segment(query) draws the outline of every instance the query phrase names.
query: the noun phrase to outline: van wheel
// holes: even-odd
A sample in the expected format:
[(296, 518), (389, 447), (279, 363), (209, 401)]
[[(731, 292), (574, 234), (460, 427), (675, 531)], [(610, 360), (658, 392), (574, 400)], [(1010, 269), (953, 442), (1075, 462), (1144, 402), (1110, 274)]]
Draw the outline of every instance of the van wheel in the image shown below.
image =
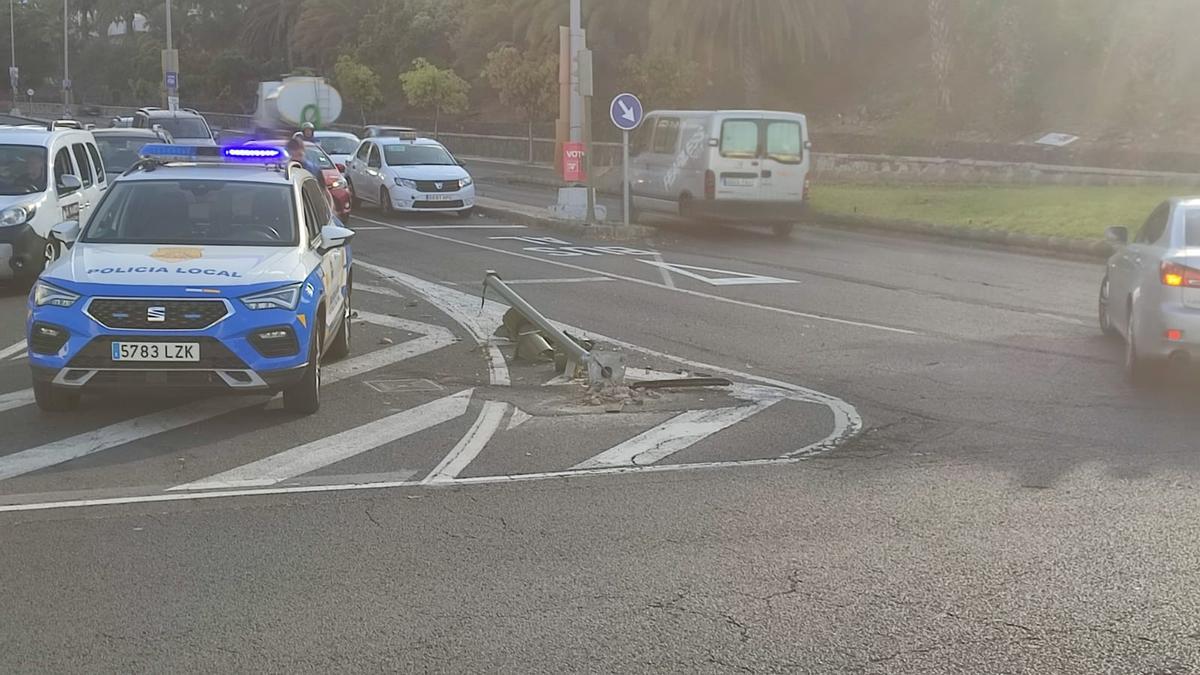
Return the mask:
[(785, 238), (791, 235), (795, 228), (795, 224), (790, 222), (781, 222), (771, 224), (771, 229), (774, 235), (781, 238)]
[(34, 395), (36, 404), (40, 410), (47, 412), (67, 412), (77, 408), (80, 401), (80, 396), (79, 392), (69, 391), (55, 387), (49, 382), (38, 381), (33, 384)]
[(310, 345), (309, 364), (300, 381), (284, 389), (283, 393), (284, 403), (284, 409), (292, 413), (302, 415), (312, 415), (319, 411), (320, 405), (321, 370), (321, 347), (324, 331), (322, 327), (313, 333)]
[(678, 214), (681, 218), (688, 219), (692, 217), (693, 210), (692, 203), (692, 198), (688, 195), (684, 195), (679, 198), (678, 205)]

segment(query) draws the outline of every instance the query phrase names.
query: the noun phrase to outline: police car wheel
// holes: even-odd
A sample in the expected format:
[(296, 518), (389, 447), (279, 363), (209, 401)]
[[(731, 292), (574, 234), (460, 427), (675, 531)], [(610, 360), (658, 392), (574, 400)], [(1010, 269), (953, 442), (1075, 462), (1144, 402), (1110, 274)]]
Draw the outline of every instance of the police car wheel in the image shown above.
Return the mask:
[(301, 415), (312, 415), (319, 411), (320, 405), (321, 365), (321, 353), (320, 346), (323, 340), (323, 330), (318, 330), (313, 333), (310, 349), (309, 363), (300, 381), (284, 389), (283, 394), (285, 411)]
[(350, 296), (347, 296), (343, 318), (336, 337), (327, 354), (330, 359), (339, 360), (349, 356), (351, 349), (352, 336), (351, 335), (351, 319), (352, 313)]
[(379, 201), (380, 209), (383, 215), (392, 215), (394, 210), (390, 198), (390, 196), (385, 188), (380, 189)]
[(78, 407), (80, 399), (79, 393), (65, 390), (55, 387), (49, 382), (35, 382), (33, 386), (35, 401), (39, 409), (46, 412), (68, 412)]

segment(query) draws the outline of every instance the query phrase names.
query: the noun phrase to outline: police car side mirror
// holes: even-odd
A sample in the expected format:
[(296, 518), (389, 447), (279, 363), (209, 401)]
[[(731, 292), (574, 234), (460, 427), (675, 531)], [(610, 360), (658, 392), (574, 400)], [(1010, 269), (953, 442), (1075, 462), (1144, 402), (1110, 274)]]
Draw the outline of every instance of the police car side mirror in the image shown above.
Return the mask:
[(323, 252), (342, 247), (346, 245), (355, 236), (355, 232), (347, 228), (332, 224), (324, 226), (321, 230), (321, 237), (322, 241), (321, 250)]
[(61, 222), (51, 228), (50, 233), (56, 240), (68, 245), (72, 244), (78, 239), (81, 229), (79, 221), (75, 220)]
[(57, 190), (60, 196), (70, 194), (78, 191), (82, 189), (82, 184), (80, 180), (77, 176), (70, 174), (64, 174), (58, 178), (57, 185)]

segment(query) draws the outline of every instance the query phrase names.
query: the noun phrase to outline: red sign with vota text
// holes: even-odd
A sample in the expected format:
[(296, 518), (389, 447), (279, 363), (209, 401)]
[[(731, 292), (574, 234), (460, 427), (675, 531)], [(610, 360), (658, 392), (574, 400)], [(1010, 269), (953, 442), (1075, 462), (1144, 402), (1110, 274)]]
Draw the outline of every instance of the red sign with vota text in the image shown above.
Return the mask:
[(584, 143), (565, 143), (563, 147), (563, 180), (566, 182), (582, 182), (586, 181), (586, 153)]

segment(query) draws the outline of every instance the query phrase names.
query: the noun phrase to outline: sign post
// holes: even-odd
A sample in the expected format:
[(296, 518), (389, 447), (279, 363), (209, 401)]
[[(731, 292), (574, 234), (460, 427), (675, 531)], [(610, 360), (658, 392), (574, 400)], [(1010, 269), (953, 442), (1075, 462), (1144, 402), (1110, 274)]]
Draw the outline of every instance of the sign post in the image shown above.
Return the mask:
[(610, 105), (610, 117), (614, 125), (623, 132), (623, 183), (622, 187), (623, 203), (623, 222), (627, 227), (630, 223), (631, 197), (630, 193), (629, 172), (630, 157), (629, 148), (629, 132), (637, 128), (642, 122), (644, 115), (643, 105), (636, 95), (628, 93), (621, 93), (615, 97)]

